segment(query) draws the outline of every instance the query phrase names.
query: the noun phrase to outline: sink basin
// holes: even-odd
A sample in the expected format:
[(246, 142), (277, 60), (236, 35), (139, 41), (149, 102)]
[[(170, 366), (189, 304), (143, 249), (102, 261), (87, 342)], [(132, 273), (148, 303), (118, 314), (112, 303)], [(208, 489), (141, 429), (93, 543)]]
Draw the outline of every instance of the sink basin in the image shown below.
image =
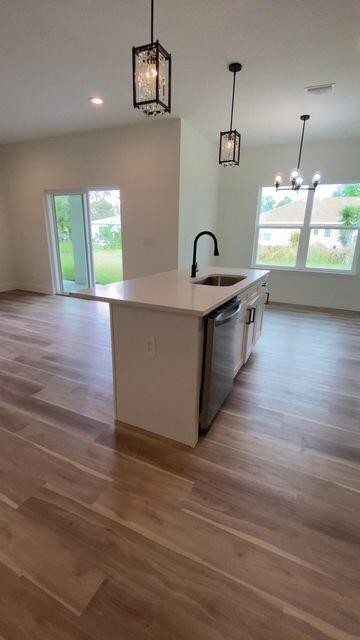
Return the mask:
[(247, 278), (245, 276), (241, 276), (219, 275), (211, 275), (196, 281), (195, 280), (194, 284), (211, 286), (231, 286)]

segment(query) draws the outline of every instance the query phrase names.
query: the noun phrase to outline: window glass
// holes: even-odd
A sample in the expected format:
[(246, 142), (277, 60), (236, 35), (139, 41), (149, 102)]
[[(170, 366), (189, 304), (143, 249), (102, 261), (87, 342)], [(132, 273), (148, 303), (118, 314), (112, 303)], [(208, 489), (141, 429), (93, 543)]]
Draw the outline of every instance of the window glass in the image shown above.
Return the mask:
[(336, 225), (343, 224), (346, 226), (360, 226), (360, 182), (353, 184), (345, 184), (319, 185), (315, 191), (311, 222), (313, 224), (332, 224)]
[(353, 261), (357, 238), (358, 230), (340, 229), (319, 229), (311, 229), (311, 231), (306, 266), (316, 268), (344, 270), (351, 270)]
[(109, 284), (123, 280), (122, 245), (121, 220), (120, 213), (120, 191), (116, 189), (100, 190), (99, 189), (89, 191), (89, 195), (93, 257), (95, 277), (96, 284)]
[(304, 220), (307, 195), (306, 191), (295, 192), (289, 191), (275, 191), (274, 187), (263, 187), (261, 191), (260, 202), (260, 209), (259, 224), (302, 224)]
[(298, 247), (300, 235), (300, 229), (273, 228), (271, 229), (259, 229), (259, 235), (256, 264), (283, 266), (295, 266), (296, 264)]

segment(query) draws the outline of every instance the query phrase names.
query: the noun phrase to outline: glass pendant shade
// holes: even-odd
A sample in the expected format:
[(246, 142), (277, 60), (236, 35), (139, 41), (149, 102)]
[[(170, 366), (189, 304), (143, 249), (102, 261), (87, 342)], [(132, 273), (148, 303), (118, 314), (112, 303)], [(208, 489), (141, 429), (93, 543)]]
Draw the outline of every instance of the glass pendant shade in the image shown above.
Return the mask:
[(138, 47), (133, 47), (133, 103), (135, 108), (139, 108), (148, 116), (160, 114), (171, 111), (171, 55), (157, 41), (152, 43)]
[(239, 165), (240, 157), (240, 153), (241, 135), (235, 130), (230, 131), (222, 132), (220, 134), (219, 160), (219, 163), (225, 166), (234, 166)]

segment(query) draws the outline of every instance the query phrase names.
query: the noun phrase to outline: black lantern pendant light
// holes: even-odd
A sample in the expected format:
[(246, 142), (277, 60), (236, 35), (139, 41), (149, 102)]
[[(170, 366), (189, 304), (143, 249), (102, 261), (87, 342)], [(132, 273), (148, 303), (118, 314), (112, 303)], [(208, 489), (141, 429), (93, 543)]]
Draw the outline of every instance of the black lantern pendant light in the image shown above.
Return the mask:
[(300, 121), (303, 122), (299, 153), (298, 159), (297, 168), (293, 170), (290, 176), (291, 184), (290, 186), (281, 186), (282, 182), (282, 177), (279, 173), (275, 177), (274, 185), (276, 189), (276, 191), (281, 190), (290, 190), (297, 191), (302, 190), (315, 191), (320, 181), (321, 177), (320, 172), (315, 172), (312, 179), (312, 186), (303, 187), (303, 178), (300, 173), (300, 168), (302, 152), (306, 122), (310, 119), (310, 115), (305, 114), (300, 116)]
[(229, 65), (230, 72), (233, 73), (233, 88), (232, 95), (231, 114), (229, 131), (224, 131), (220, 133), (219, 163), (224, 166), (235, 166), (239, 165), (240, 153), (241, 135), (236, 131), (238, 130), (232, 128), (233, 122), (233, 115), (235, 91), (236, 73), (242, 69), (242, 64), (235, 62)]
[(154, 41), (154, 0), (151, 0), (151, 43), (133, 48), (132, 61), (133, 59), (133, 102), (134, 108), (140, 108), (147, 116), (154, 115), (171, 111), (171, 55), (160, 44), (158, 40)]

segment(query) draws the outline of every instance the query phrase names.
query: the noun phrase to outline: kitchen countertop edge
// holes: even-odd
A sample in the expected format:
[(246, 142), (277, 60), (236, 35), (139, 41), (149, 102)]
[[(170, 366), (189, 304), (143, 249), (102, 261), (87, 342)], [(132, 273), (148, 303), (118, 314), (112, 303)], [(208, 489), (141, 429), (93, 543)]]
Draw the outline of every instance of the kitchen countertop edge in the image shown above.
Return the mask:
[[(270, 270), (253, 269), (219, 268), (207, 266), (201, 269), (195, 278), (191, 279), (188, 274), (188, 269), (182, 269), (170, 271), (125, 281), (111, 285), (97, 285), (93, 288), (70, 293), (70, 297), (120, 305), (128, 307), (141, 307), (151, 310), (190, 315), (202, 317), (208, 315), (212, 311), (236, 296), (240, 295), (270, 274)], [(163, 281), (169, 280), (169, 287), (171, 287), (171, 278), (176, 278), (177, 285), (183, 285), (184, 295), (190, 298), (194, 286), (200, 290), (196, 291), (197, 303), (180, 304), (159, 302), (155, 300), (141, 300), (136, 288), (141, 289), (142, 283), (145, 287), (149, 283), (154, 284), (157, 278), (164, 289)], [(195, 284), (200, 280), (210, 275), (245, 275), (247, 282), (243, 280), (231, 286), (217, 287)], [(134, 289), (134, 294), (125, 292), (120, 295), (109, 294), (118, 284), (121, 288), (125, 287)], [(209, 297), (209, 303), (203, 303), (207, 293)]]

